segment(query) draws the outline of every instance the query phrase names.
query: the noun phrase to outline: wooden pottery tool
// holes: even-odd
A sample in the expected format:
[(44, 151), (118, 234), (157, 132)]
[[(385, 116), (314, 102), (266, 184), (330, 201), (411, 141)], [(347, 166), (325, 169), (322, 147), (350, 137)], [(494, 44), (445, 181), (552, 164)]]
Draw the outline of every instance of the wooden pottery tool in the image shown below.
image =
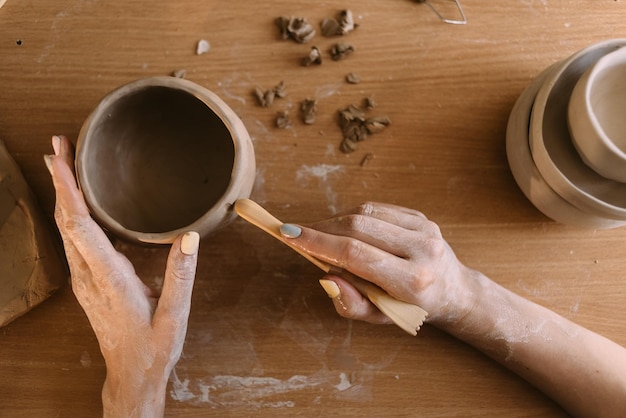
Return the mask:
[(272, 215), (257, 203), (249, 199), (240, 199), (235, 202), (234, 208), (236, 213), (245, 220), (258, 227), (290, 247), (326, 273), (337, 274), (349, 282), (373, 303), (377, 308), (391, 319), (398, 326), (411, 335), (416, 335), (428, 313), (420, 307), (403, 301), (398, 300), (392, 297), (379, 287), (348, 272), (326, 263), (295, 247), (284, 240), (280, 232), (280, 228), (283, 223)]

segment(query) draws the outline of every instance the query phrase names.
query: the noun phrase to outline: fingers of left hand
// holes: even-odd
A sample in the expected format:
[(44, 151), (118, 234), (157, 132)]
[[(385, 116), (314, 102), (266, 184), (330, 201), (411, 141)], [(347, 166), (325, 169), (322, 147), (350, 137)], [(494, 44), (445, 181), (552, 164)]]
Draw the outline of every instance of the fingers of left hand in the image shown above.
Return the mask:
[(134, 271), (128, 262), (120, 261), (120, 256), (114, 248), (106, 235), (90, 216), (89, 212), (82, 195), (77, 186), (75, 177), (71, 167), (72, 155), (71, 144), (65, 138), (61, 138), (60, 147), (60, 155), (51, 156), (50, 161), (53, 168), (53, 181), (56, 192), (56, 206), (55, 217), (66, 248), (70, 250), (67, 255), (76, 259), (79, 254), (81, 259), (69, 261), (70, 265), (88, 265), (92, 274), (80, 276), (97, 281), (96, 286), (105, 288), (111, 284), (110, 272), (127, 273)]
[(155, 324), (170, 330), (165, 332), (172, 332), (179, 328), (184, 331), (190, 308), (192, 291), (196, 273), (199, 236), (196, 232), (188, 232), (176, 239), (171, 248), (167, 263), (162, 292), (155, 314)]

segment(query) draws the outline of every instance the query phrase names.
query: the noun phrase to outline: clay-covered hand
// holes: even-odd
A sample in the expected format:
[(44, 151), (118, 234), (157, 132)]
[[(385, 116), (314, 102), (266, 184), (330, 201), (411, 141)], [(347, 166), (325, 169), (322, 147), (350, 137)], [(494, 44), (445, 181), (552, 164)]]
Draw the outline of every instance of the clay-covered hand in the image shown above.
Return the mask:
[[(613, 342), (574, 323), (556, 313), (504, 288), (484, 275), (461, 264), (443, 238), (438, 227), (419, 212), (401, 207), (376, 203), (366, 203), (357, 208), (307, 228), (289, 224), (282, 225), (281, 230), (285, 240), (316, 257), (379, 285), (395, 298), (419, 305), (429, 312), (427, 321), (475, 347), (528, 380), (558, 402), (574, 416), (623, 416), (626, 409), (626, 349)], [(340, 276), (327, 275), (321, 283), (333, 299), (337, 312), (346, 317), (384, 323), (390, 322)]]
[[(430, 221), (418, 211), (388, 204), (376, 203), (364, 203), (358, 207), (323, 221), (304, 227), (291, 224), (283, 225), (281, 231), (288, 242), (324, 261), (348, 271), (381, 287), (393, 297), (423, 307), (429, 314), (427, 321), (441, 325), (455, 321), (462, 317), (469, 304), (462, 288), (464, 278), (472, 272), (459, 262), (452, 250), (443, 238), (437, 225)], [(338, 313), (344, 317), (363, 320), (374, 323), (389, 323), (390, 321), (353, 287), (347, 281), (336, 275), (328, 275), (320, 282), (333, 300)]]
[(78, 188), (73, 170), (74, 149), (68, 138), (55, 136), (52, 141), (55, 154), (44, 158), (51, 173), (56, 193), (55, 218), (62, 237), (70, 270), (72, 287), (78, 301), (85, 311), (98, 339), (108, 369), (102, 395), (105, 416), (125, 417), (146, 416), (162, 416), (165, 400), (165, 390), (170, 373), (181, 354), (186, 332), (196, 268), (199, 237), (196, 232), (188, 232), (173, 243), (167, 262), (161, 295), (145, 285), (136, 274), (132, 265), (127, 258), (115, 250), (105, 234), (90, 216), (82, 195)]

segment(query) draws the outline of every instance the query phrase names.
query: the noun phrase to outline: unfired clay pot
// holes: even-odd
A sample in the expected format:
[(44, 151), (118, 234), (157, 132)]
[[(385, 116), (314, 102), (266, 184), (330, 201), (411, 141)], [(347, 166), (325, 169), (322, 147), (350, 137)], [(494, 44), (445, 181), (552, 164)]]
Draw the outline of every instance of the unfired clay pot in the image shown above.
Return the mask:
[(210, 91), (190, 81), (172, 77), (157, 77), (138, 80), (118, 88), (103, 99), (85, 122), (79, 134), (76, 157), (76, 168), (79, 184), (94, 218), (105, 228), (117, 236), (136, 243), (171, 243), (181, 232), (192, 230), (204, 236), (231, 221), (235, 216), (232, 206), (237, 199), (250, 196), (255, 176), (255, 160), (253, 147), (248, 133), (240, 119), (220, 98)]
[(581, 227), (597, 229), (605, 229), (621, 227), (626, 225), (626, 221), (614, 220), (583, 211), (570, 203), (553, 190), (538, 170), (532, 158), (529, 143), (529, 128), (531, 113), (537, 93), (552, 72), (556, 70), (560, 63), (556, 63), (545, 70), (532, 81), (519, 97), (513, 107), (507, 124), (506, 141), (506, 149), (507, 157), (511, 171), (519, 187), (526, 196), (542, 213), (558, 222)]
[(622, 47), (598, 59), (597, 63), (587, 70), (579, 80), (572, 93), (568, 108), (568, 117), (570, 130), (573, 142), (585, 163), (602, 176), (621, 182), (626, 182), (626, 119), (623, 114), (626, 107), (626, 47)]
[(605, 218), (622, 221), (626, 221), (626, 184), (605, 178), (597, 173), (584, 163), (573, 144), (568, 127), (568, 105), (571, 94), (580, 77), (602, 57), (626, 45), (626, 39), (613, 39), (594, 44), (575, 53), (561, 62), (555, 69), (551, 71), (537, 93), (533, 106), (530, 127), (529, 142), (533, 159), (540, 173), (553, 190), (570, 203), (584, 212)]

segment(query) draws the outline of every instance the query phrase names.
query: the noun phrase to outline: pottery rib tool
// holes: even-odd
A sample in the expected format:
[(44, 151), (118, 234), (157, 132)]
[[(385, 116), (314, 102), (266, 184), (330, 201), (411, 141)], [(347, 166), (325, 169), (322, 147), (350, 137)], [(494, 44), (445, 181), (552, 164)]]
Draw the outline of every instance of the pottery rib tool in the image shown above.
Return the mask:
[(240, 199), (235, 202), (234, 209), (239, 216), (268, 233), (290, 247), (326, 273), (337, 274), (349, 282), (365, 296), (382, 312), (386, 315), (397, 325), (411, 335), (416, 335), (428, 313), (419, 306), (398, 300), (392, 297), (379, 287), (369, 282), (324, 262), (297, 248), (284, 241), (279, 228), (284, 224), (255, 202), (249, 199)]

